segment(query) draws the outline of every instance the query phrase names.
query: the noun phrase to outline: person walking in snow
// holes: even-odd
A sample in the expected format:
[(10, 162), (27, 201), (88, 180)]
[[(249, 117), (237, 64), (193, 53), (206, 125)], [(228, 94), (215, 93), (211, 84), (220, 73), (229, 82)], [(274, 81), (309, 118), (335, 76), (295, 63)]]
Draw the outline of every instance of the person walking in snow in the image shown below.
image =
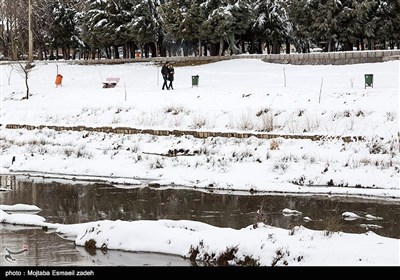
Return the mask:
[(174, 76), (175, 72), (174, 74), (174, 69), (172, 65), (170, 64), (168, 67), (168, 76), (169, 84), (167, 88), (168, 89), (173, 89), (171, 90), (175, 89), (173, 87)]
[(165, 88), (169, 89), (167, 82), (168, 84), (168, 64), (167, 62), (162, 66), (161, 71), (161, 72), (163, 79), (164, 82), (163, 83), (162, 90), (166, 89)]

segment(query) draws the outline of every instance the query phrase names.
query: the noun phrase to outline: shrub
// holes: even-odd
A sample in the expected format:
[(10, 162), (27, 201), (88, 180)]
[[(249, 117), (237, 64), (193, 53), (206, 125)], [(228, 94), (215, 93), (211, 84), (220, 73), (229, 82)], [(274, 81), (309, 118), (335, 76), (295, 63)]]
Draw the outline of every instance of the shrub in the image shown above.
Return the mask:
[(278, 140), (274, 139), (272, 139), (270, 143), (270, 150), (279, 150), (279, 148), (280, 142)]

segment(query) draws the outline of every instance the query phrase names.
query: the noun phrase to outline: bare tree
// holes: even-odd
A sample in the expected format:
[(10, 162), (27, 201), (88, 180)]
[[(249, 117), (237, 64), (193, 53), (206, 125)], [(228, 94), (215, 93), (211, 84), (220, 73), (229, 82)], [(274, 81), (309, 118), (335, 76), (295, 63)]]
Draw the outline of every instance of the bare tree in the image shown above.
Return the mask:
[(29, 62), (25, 62), (17, 61), (17, 63), (16, 64), (12, 64), (13, 69), (24, 78), (26, 90), (26, 96), (22, 99), (29, 99), (30, 93), (29, 82), (29, 77), (32, 70), (35, 66), (34, 64)]
[[(32, 70), (35, 66), (32, 62), (26, 61), (16, 60), (16, 62), (11, 64), (12, 69), (13, 69), (20, 75), (24, 78), (26, 90), (26, 96), (22, 99), (29, 99), (30, 94), (29, 81), (29, 77)], [(25, 54), (24, 46), (23, 44), (20, 48), (17, 46), (13, 54), (13, 57), (18, 57), (22, 54)]]
[(18, 59), (18, 57), (12, 57), (12, 55), (19, 53), (15, 50), (22, 44), (28, 46), (28, 19), (27, 8), (28, 0), (16, 0), (12, 1), (4, 0), (0, 0), (0, 36), (1, 46), (6, 57), (11, 57), (14, 59)]

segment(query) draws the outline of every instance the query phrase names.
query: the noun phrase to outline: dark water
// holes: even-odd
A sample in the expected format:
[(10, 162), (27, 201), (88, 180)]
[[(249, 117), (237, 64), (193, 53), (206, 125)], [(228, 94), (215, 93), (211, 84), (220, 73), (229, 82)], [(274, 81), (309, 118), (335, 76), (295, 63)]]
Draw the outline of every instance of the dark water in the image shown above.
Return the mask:
[[(3, 266), (190, 266), (191, 262), (180, 257), (167, 255), (146, 253), (134, 253), (112, 250), (110, 250), (105, 253), (98, 251), (94, 254), (90, 254), (82, 247), (76, 247), (72, 241), (63, 239), (53, 233), (47, 233), (40, 228), (27, 228), (9, 225), (0, 225), (0, 242), (1, 246), (0, 255), (0, 267)], [(13, 251), (20, 250), (26, 246), (29, 252), (15, 255), (12, 255), (13, 261), (6, 260), (5, 256), (7, 253), (6, 248)]]
[[(258, 221), (263, 221), (273, 226), (289, 229), (296, 225), (302, 225), (311, 229), (361, 233), (371, 230), (382, 236), (400, 238), (400, 203), (354, 199), (279, 195), (251, 195), (219, 194), (202, 191), (178, 189), (161, 189), (145, 187), (127, 189), (103, 184), (70, 184), (21, 178), (17, 179), (1, 178), (2, 185), (10, 187), (10, 191), (0, 192), (0, 204), (11, 205), (19, 203), (35, 205), (43, 210), (37, 214), (45, 218), (47, 222), (71, 224), (99, 220), (151, 220), (164, 219), (201, 221), (215, 226), (239, 229), (253, 224)], [(75, 247), (72, 241), (63, 239), (54, 234), (45, 232), (41, 229), (20, 228), (4, 224), (0, 229), (1, 253), (7, 246), (16, 250), (25, 246), (29, 246), (29, 254), (19, 256), (18, 262), (4, 265), (102, 265), (143, 266), (147, 265), (166, 266), (191, 266), (190, 262), (179, 257), (156, 254), (146, 254), (119, 252), (98, 253), (91, 255), (82, 248)], [(342, 213), (347, 211), (355, 213), (362, 217), (368, 214), (384, 218), (382, 220), (369, 221), (364, 218), (348, 221), (341, 218)], [(297, 216), (284, 216), (282, 210), (286, 208), (303, 212)], [(0, 267), (5, 259), (0, 256)], [(308, 217), (313, 220), (308, 222), (303, 217)], [(261, 209), (262, 215), (256, 213)], [(364, 226), (373, 224), (368, 228)]]

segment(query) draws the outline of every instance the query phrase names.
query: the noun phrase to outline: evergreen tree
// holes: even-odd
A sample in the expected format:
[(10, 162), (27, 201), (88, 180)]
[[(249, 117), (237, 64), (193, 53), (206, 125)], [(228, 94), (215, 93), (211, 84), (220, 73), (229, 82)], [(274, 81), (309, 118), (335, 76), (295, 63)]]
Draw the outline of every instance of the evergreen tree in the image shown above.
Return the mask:
[(107, 32), (107, 25), (110, 20), (105, 9), (106, 7), (106, 1), (89, 0), (87, 1), (88, 9), (82, 12), (79, 16), (79, 20), (81, 28), (81, 37), (84, 42), (93, 50), (100, 48), (107, 48), (112, 44), (112, 40), (106, 36)]
[(214, 44), (214, 48), (219, 45), (219, 50), (217, 51), (216, 49), (212, 50), (212, 54), (222, 55), (224, 50), (224, 39), (231, 35), (234, 19), (230, 11), (226, 9), (227, 1), (208, 1), (208, 5), (205, 6), (205, 9), (207, 17), (202, 26), (202, 35), (210, 42)]
[[(142, 55), (148, 57), (151, 50), (153, 56), (160, 54), (165, 56), (167, 48), (170, 55), (175, 55), (182, 49), (185, 56), (194, 52), (197, 56), (206, 53), (203, 48), (209, 49), (211, 55), (222, 55), (228, 49), (232, 55), (248, 51), (261, 53), (266, 42), (269, 53), (280, 53), (282, 44), (294, 43), (298, 51), (307, 52), (312, 44), (321, 47), (327, 51), (360, 49), (393, 48), (400, 43), (400, 0), (226, 0), (61, 0), (34, 1), (33, 17), (34, 47), (40, 55), (47, 52), (49, 48), (62, 49), (64, 58), (70, 58), (69, 49), (79, 49), (95, 51), (105, 51), (107, 57), (118, 58), (122, 49), (125, 58), (137, 48), (142, 49)], [(27, 35), (26, 0), (18, 0), (12, 1), (0, 0), (0, 22), (3, 26), (0, 34), (1, 48), (5, 54), (17, 56), (27, 48)]]
[(187, 56), (191, 46), (197, 44), (201, 45), (201, 25), (204, 20), (200, 6), (202, 2), (201, 0), (173, 0), (161, 5), (159, 10), (163, 21), (163, 28), (168, 35), (165, 42), (171, 46), (177, 43), (182, 44), (184, 56)]
[(253, 1), (245, 0), (232, 0), (228, 6), (233, 18), (232, 32), (228, 33), (227, 40), (230, 48), (233, 54), (238, 54), (244, 51), (243, 47), (241, 51), (237, 46), (237, 42), (242, 42), (244, 45), (244, 36), (251, 27), (251, 25), (254, 20), (255, 15), (252, 8), (250, 3)]
[(254, 3), (254, 10), (257, 16), (253, 22), (252, 29), (260, 41), (269, 42), (272, 44), (272, 53), (280, 53), (280, 47), (282, 43), (289, 39), (289, 35), (291, 30), (291, 25), (284, 5), (284, 1), (278, 0), (259, 0)]
[[(126, 29), (134, 39), (135, 43), (139, 46), (143, 53), (144, 46), (151, 44), (151, 48), (153, 48), (153, 54), (156, 55), (156, 48), (159, 34), (160, 24), (157, 19), (156, 12), (157, 14), (157, 7), (154, 1), (148, 0), (134, 0), (129, 16), (130, 20), (128, 24)], [(146, 49), (146, 56), (148, 56)]]
[(37, 1), (33, 2), (33, 15), (32, 19), (33, 27), (32, 29), (33, 33), (33, 37), (34, 49), (38, 51), (38, 59), (48, 58), (47, 53), (51, 44), (50, 26), (53, 20), (51, 10), (51, 2), (54, 0), (44, 0), (42, 1)]
[(287, 8), (291, 25), (293, 29), (291, 33), (292, 40), (297, 50), (301, 52), (305, 53), (310, 51), (310, 46), (315, 42), (311, 35), (312, 31), (310, 28), (312, 20), (311, 15), (311, 11), (308, 0), (294, 0), (289, 2)]
[(355, 45), (359, 49), (365, 50), (364, 42), (367, 41), (369, 49), (374, 49), (378, 40), (383, 47), (387, 40), (394, 42), (399, 34), (399, 0), (393, 1), (371, 0), (327, 0), (323, 1), (309, 0), (302, 0), (298, 1), (290, 1), (289, 9), (290, 19), (292, 20), (294, 29), (293, 35), (297, 42), (309, 41), (318, 46), (324, 47), (326, 51), (335, 50), (352, 50)]
[(76, 18), (75, 16), (77, 12), (77, 6), (78, 1), (72, 1), (52, 0), (49, 4), (49, 12), (51, 16), (52, 20), (49, 27), (48, 34), (50, 46), (56, 49), (61, 48), (63, 51), (63, 55), (64, 59), (69, 59), (70, 55), (69, 51), (71, 48), (75, 48), (79, 47), (80, 43), (77, 26)]
[(336, 42), (337, 42), (339, 32), (338, 27), (339, 27), (338, 16), (342, 8), (342, 4), (340, 0), (327, 0), (323, 1), (311, 0), (309, 6), (311, 10), (311, 14), (312, 20), (310, 28), (312, 36), (318, 44), (323, 46), (325, 50), (329, 52), (333, 50)]
[(202, 38), (205, 38), (215, 46), (219, 46), (219, 50), (212, 49), (211, 53), (220, 55), (224, 53), (226, 42), (233, 54), (237, 54), (241, 51), (237, 45), (237, 41), (240, 36), (246, 33), (249, 28), (252, 21), (252, 13), (249, 1), (239, 0), (228, 0), (220, 1), (210, 0), (205, 2), (202, 6), (203, 17), (205, 20), (202, 25), (201, 31)]
[(368, 43), (368, 49), (372, 49), (372, 41), (375, 37), (377, 30), (377, 24), (380, 20), (376, 13), (379, 6), (378, 0), (367, 0), (363, 1), (359, 0), (355, 0), (356, 4), (355, 8), (356, 14), (355, 12), (356, 18), (358, 23), (356, 31), (357, 33), (357, 37), (361, 45), (361, 49), (364, 50), (364, 38)]
[(104, 48), (108, 58), (119, 58), (119, 52), (118, 47), (125, 44), (125, 43), (134, 40), (131, 32), (128, 28), (128, 23), (130, 23), (132, 18), (131, 11), (133, 2), (130, 0), (115, 0), (111, 1), (103, 0), (88, 0), (88, 9), (80, 15), (81, 34), (83, 41), (93, 49)]
[(353, 50), (353, 46), (357, 44), (358, 40), (357, 35), (357, 29), (359, 29), (360, 22), (357, 19), (355, 6), (356, 7), (357, 3), (353, 0), (342, 0), (342, 6), (337, 16), (337, 49), (340, 50), (350, 51)]
[[(379, 47), (384, 49), (389, 48), (393, 49), (396, 44), (399, 48), (400, 36), (400, 0), (385, 1), (381, 0), (383, 1), (379, 1), (379, 5), (377, 9), (376, 13), (380, 20), (377, 22), (376, 33), (376, 37), (380, 42)], [(386, 43), (390, 44), (387, 47)]]

